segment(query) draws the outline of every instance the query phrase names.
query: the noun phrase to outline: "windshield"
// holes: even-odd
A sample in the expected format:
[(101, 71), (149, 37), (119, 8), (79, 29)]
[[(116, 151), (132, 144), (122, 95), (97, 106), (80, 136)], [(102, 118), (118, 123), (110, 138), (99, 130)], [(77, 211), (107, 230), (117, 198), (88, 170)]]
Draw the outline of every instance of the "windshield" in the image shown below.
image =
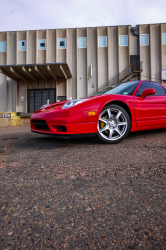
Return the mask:
[(107, 94), (111, 94), (128, 95), (132, 95), (137, 86), (140, 81), (130, 81), (132, 82), (118, 83), (116, 84), (106, 88), (96, 93), (95, 95)]

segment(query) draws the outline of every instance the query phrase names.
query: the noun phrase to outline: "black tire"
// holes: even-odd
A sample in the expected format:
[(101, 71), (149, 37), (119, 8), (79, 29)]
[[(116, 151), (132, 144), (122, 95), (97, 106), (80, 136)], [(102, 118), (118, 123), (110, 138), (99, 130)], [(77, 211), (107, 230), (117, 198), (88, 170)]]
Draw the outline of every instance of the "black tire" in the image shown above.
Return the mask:
[(131, 129), (131, 121), (128, 113), (121, 106), (112, 104), (108, 104), (110, 105), (105, 106), (101, 112), (98, 122), (97, 127), (97, 136), (99, 140), (103, 143), (115, 144), (121, 141), (127, 137)]

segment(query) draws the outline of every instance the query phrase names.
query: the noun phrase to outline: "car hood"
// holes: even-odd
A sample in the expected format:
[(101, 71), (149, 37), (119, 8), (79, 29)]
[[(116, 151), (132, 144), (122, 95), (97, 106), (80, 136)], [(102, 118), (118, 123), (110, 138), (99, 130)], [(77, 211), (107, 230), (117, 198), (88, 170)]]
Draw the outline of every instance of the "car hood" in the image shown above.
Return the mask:
[[(62, 110), (61, 108), (65, 103), (70, 101), (71, 100), (67, 100), (65, 101), (57, 102), (52, 104), (39, 109), (34, 112), (34, 114), (42, 112), (43, 113), (50, 112), (54, 110)], [(113, 95), (111, 94), (109, 95), (102, 94), (100, 95), (93, 96), (81, 98), (79, 99), (84, 99), (85, 101), (77, 105), (81, 105), (81, 106), (89, 101), (96, 100), (94, 99), (98, 100), (105, 96), (110, 96), (110, 95), (114, 98), (116, 97), (114, 96), (118, 96), (120, 95)]]
[[(71, 100), (67, 100), (65, 101), (57, 102), (47, 106), (41, 108), (35, 111), (34, 113), (47, 112), (57, 109), (57, 110), (61, 110), (61, 107), (66, 103), (70, 101)], [(80, 99), (84, 99), (85, 101), (88, 100), (86, 101), (100, 97), (98, 96), (93, 96), (91, 97), (80, 98)]]
[(62, 108), (60, 107), (68, 101), (63, 101), (61, 102), (53, 103), (53, 104), (46, 106), (35, 111), (34, 114), (37, 113), (43, 112), (47, 112), (57, 109), (57, 110)]

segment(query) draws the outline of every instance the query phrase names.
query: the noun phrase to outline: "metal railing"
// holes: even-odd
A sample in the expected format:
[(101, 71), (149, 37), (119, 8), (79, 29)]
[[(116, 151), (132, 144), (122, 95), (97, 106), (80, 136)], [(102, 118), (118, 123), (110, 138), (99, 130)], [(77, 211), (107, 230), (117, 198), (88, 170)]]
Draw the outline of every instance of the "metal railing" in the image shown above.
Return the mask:
[(140, 73), (142, 70), (142, 61), (137, 61), (139, 62), (133, 62), (132, 65), (127, 66), (127, 67), (118, 74), (112, 78), (107, 82), (105, 83), (96, 90), (95, 90), (89, 95), (91, 96), (97, 92), (101, 91), (106, 88), (115, 84), (116, 84), (126, 78), (131, 74), (135, 72), (138, 73)]

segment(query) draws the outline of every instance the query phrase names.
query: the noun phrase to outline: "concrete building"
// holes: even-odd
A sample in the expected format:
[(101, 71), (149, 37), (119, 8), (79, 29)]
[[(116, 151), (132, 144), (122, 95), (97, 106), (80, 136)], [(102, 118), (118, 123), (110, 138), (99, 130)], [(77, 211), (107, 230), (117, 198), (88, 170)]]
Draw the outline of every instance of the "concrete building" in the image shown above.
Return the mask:
[(49, 100), (52, 103), (59, 100), (74, 99), (84, 97), (89, 95), (104, 84), (114, 79), (114, 82), (120, 80), (121, 73), (126, 74), (126, 78), (131, 70), (130, 65), (137, 60), (139, 63), (139, 73), (128, 77), (129, 79), (138, 78), (166, 83), (166, 23), (163, 24), (156, 24), (136, 25), (136, 32), (131, 25), (126, 26), (74, 28), (68, 29), (40, 30), (14, 31), (0, 32), (0, 112), (19, 112), (30, 113), (39, 108)]

